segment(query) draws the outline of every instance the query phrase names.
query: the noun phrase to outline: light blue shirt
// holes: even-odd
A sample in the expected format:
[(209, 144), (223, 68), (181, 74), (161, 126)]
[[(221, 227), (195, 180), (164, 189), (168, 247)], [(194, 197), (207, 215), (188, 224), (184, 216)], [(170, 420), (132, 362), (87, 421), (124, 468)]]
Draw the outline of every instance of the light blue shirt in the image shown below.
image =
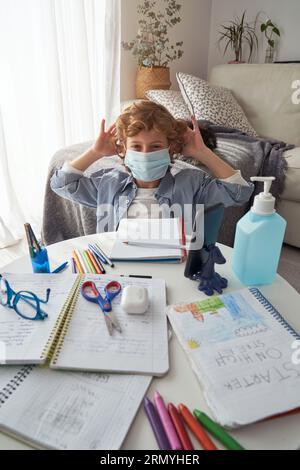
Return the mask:
[[(51, 179), (51, 189), (60, 196), (92, 208), (96, 208), (97, 220), (97, 233), (116, 230), (121, 219), (126, 216), (128, 210), (137, 193), (137, 187), (131, 174), (116, 168), (106, 168), (98, 171), (89, 177), (77, 172), (67, 172), (60, 169), (55, 172)], [(190, 218), (192, 223), (198, 205), (211, 206), (221, 202), (225, 207), (241, 205), (248, 201), (253, 193), (254, 187), (253, 183), (243, 184), (238, 184), (216, 179), (199, 169), (184, 169), (173, 175), (169, 169), (162, 179), (154, 195), (161, 208), (164, 217), (170, 216), (170, 208), (180, 209), (184, 215), (185, 221)]]

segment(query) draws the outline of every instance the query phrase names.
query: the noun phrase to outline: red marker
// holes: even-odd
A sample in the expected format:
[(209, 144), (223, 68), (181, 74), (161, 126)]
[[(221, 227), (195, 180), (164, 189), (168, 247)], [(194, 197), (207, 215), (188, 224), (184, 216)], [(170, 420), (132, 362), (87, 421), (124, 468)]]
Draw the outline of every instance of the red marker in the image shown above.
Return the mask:
[(171, 403), (168, 406), (168, 410), (171, 417), (172, 421), (182, 445), (182, 449), (185, 450), (194, 450), (194, 448), (190, 439), (187, 433), (182, 419), (175, 406)]

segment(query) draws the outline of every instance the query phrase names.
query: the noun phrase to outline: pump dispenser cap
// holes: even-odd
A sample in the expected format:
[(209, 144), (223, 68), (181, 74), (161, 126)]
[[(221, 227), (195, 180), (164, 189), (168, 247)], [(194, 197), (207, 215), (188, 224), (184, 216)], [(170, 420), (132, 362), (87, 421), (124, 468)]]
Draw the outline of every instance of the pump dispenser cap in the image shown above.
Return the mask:
[(277, 178), (274, 177), (251, 177), (251, 181), (264, 182), (264, 191), (258, 194), (254, 199), (254, 203), (251, 209), (251, 211), (257, 214), (262, 215), (269, 215), (275, 213), (275, 199), (269, 191), (271, 187), (272, 182)]

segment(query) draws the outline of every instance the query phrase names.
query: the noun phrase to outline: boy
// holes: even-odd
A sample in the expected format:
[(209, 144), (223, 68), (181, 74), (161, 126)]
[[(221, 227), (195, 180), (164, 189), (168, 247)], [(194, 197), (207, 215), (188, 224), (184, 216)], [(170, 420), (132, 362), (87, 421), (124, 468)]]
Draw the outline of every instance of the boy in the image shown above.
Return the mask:
[[(97, 208), (97, 232), (116, 230), (122, 217), (147, 218), (157, 218), (162, 213), (164, 217), (170, 216), (170, 212), (176, 212), (176, 217), (185, 217), (185, 212), (191, 211), (193, 219), (198, 204), (214, 205), (221, 202), (224, 206), (240, 205), (249, 200), (254, 188), (253, 184), (245, 182), (241, 174), (221, 159), (204, 144), (196, 119), (192, 118), (193, 129), (189, 129), (185, 121), (177, 120), (162, 106), (150, 101), (143, 101), (134, 104), (121, 114), (114, 125), (105, 132), (105, 120), (102, 120), (100, 134), (95, 143), (87, 152), (70, 162), (66, 162), (61, 169), (56, 171), (51, 180), (51, 188), (59, 195), (84, 205)], [(210, 170), (212, 176), (199, 169), (184, 169), (176, 174), (172, 171), (171, 164), (173, 156), (180, 153), (198, 160)], [(118, 154), (123, 161), (123, 168), (106, 168), (96, 172), (90, 177), (84, 176), (84, 171), (92, 164), (102, 157), (114, 156)], [(177, 214), (179, 208), (182, 214)]]

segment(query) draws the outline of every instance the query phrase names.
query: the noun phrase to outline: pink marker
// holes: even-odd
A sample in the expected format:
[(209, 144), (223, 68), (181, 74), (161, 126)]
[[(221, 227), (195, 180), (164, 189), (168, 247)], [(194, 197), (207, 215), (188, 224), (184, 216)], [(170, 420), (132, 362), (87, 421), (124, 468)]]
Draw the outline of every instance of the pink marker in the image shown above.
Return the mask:
[(173, 424), (170, 416), (162, 398), (158, 391), (155, 391), (154, 398), (155, 403), (157, 410), (159, 416), (166, 434), (170, 443), (172, 450), (182, 450), (181, 444)]

